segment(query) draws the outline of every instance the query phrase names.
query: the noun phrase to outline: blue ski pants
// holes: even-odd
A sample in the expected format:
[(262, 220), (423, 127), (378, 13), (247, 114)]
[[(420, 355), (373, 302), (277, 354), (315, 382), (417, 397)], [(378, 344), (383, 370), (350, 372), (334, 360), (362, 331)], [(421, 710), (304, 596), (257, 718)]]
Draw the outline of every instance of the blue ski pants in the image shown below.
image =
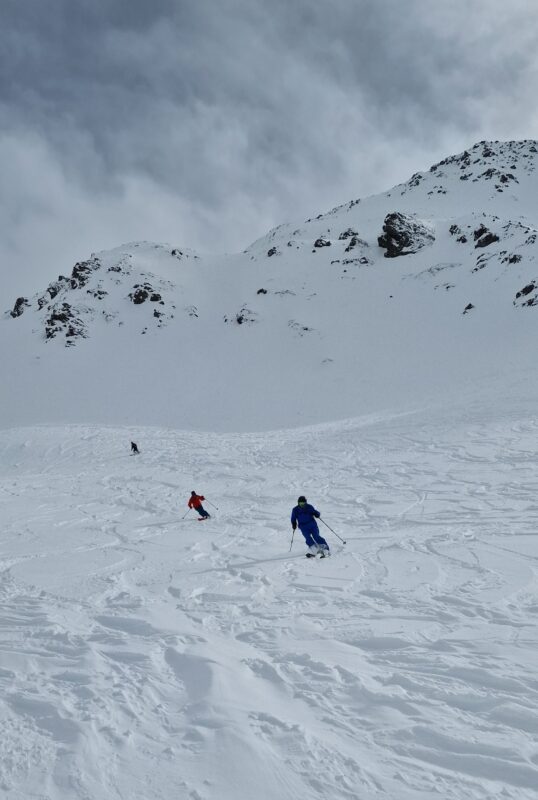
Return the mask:
[(307, 546), (318, 546), (323, 548), (329, 550), (329, 547), (325, 539), (320, 535), (319, 531), (316, 526), (316, 528), (308, 528), (304, 530), (300, 528), (301, 532), (305, 539)]

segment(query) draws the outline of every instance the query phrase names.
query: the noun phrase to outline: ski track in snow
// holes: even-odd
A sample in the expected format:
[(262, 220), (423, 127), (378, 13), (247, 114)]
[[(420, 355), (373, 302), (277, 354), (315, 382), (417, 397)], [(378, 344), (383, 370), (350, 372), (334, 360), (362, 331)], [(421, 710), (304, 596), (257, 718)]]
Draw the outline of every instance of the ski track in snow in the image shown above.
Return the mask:
[[(429, 415), (338, 423), (308, 429), (260, 434), (225, 435), (75, 426), (18, 429), (0, 432), (1, 597), (0, 668), (2, 737), (0, 741), (0, 793), (11, 800), (65, 800), (69, 798), (223, 800), (293, 798), (391, 799), (534, 798), (538, 782), (536, 633), (538, 544), (537, 460), (538, 423), (532, 418)], [(331, 560), (305, 560), (303, 538), (296, 534), (291, 554), (289, 514), (298, 494), (303, 492), (348, 544), (344, 546), (322, 525), (333, 552)], [(191, 488), (205, 494), (220, 510), (206, 504), (213, 517), (199, 526), (192, 511), (182, 520)], [(141, 456), (127, 455), (132, 437), (139, 441)]]

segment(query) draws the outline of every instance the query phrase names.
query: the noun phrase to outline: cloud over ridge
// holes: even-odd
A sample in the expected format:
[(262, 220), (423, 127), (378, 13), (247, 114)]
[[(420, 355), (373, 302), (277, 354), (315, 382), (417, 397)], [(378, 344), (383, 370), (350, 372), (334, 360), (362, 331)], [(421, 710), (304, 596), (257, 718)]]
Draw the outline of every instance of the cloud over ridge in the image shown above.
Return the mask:
[(0, 144), (0, 165), (6, 177), (0, 194), (1, 212), (10, 232), (2, 246), (2, 281), (26, 289), (37, 254), (47, 262), (85, 256), (87, 249), (111, 246), (127, 238), (160, 238), (211, 251), (241, 249), (271, 226), (389, 186), (435, 160), (483, 138), (527, 138), (536, 134), (537, 114), (529, 100), (537, 87), (538, 15), (533, 3), (517, 0), (509, 6), (499, 0), (441, 3), (413, 0), (295, 2), (250, 0), (187, 2), (183, 0), (144, 0), (20, 2), (4, 3), (0, 72), (0, 107), (4, 121)]

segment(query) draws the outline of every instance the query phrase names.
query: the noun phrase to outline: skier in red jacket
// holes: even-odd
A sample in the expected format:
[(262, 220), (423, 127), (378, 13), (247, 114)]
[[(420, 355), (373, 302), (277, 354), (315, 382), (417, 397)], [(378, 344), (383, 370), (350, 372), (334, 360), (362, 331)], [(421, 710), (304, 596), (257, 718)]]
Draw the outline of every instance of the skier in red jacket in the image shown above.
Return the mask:
[(201, 519), (206, 519), (210, 517), (210, 515), (203, 507), (202, 502), (206, 498), (202, 495), (197, 495), (195, 491), (191, 491), (191, 496), (188, 502), (188, 508), (194, 508), (199, 514)]

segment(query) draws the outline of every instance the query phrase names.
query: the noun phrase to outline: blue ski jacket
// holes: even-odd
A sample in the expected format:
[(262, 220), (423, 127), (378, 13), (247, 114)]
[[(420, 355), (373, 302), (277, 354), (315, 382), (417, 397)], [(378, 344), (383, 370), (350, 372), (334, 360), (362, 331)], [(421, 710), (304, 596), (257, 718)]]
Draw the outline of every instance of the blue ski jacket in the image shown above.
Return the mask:
[(300, 506), (298, 505), (293, 508), (291, 515), (291, 523), (294, 530), (297, 524), (301, 531), (310, 531), (319, 532), (318, 526), (314, 518), (320, 518), (320, 512), (315, 509), (312, 505), (307, 503), (306, 505)]

